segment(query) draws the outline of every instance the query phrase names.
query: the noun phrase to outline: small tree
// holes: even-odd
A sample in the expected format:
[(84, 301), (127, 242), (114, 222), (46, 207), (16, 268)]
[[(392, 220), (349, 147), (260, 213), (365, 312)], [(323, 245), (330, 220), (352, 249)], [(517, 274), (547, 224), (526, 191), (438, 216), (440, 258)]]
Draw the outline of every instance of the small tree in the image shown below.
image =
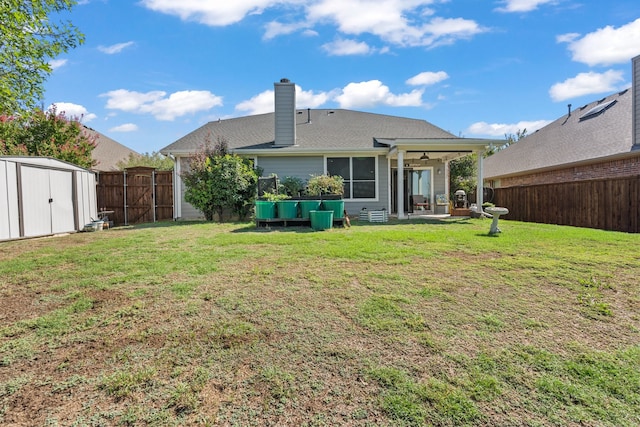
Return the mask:
[(210, 222), (217, 213), (218, 219), (222, 223), (224, 210), (229, 209), (244, 219), (250, 210), (255, 199), (258, 179), (258, 175), (254, 168), (252, 161), (233, 154), (229, 154), (226, 142), (222, 139), (218, 139), (216, 146), (212, 148), (206, 144), (191, 160), (188, 171), (181, 173), (186, 187), (185, 200), (201, 211)]
[(67, 118), (64, 113), (58, 114), (55, 107), (47, 111), (37, 110), (31, 114), (19, 116), (0, 116), (0, 154), (13, 155), (47, 156), (65, 161), (86, 168), (92, 167), (95, 163), (91, 156), (95, 143), (96, 136), (91, 134), (85, 127), (81, 125), (77, 118)]
[(472, 193), (475, 189), (477, 178), (477, 154), (469, 154), (469, 155), (453, 160), (449, 163), (450, 173), (450, 200), (453, 200), (453, 197), (456, 190), (462, 189), (468, 194)]
[(116, 165), (118, 169), (123, 170), (128, 168), (141, 166), (148, 167), (152, 167), (158, 170), (165, 171), (169, 171), (173, 169), (174, 163), (170, 158), (166, 157), (161, 154), (156, 152), (146, 153), (141, 155), (132, 153), (129, 156), (126, 160), (119, 161)]

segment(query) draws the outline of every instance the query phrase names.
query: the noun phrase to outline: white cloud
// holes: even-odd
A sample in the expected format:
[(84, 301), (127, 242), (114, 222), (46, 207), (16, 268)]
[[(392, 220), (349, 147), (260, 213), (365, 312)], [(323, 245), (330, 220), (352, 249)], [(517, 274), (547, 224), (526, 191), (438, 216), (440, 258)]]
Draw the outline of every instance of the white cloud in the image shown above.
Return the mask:
[(409, 93), (401, 94), (397, 95), (392, 93), (388, 87), (378, 80), (365, 81), (367, 82), (350, 83), (342, 89), (342, 93), (335, 97), (341, 108), (347, 108), (370, 107), (378, 105), (397, 106), (423, 106), (422, 98), (423, 90), (415, 90)]
[(240, 102), (236, 107), (236, 110), (246, 112), (250, 115), (260, 114), (272, 112), (274, 111), (274, 90), (267, 90), (255, 96), (248, 100)]
[(435, 84), (440, 82), (449, 78), (448, 74), (442, 70), (437, 72), (423, 72), (416, 75), (408, 79), (406, 82), (408, 85), (417, 86), (426, 86)]
[(504, 6), (494, 9), (501, 12), (527, 12), (532, 11), (538, 8), (538, 6), (550, 3), (556, 3), (556, 0), (503, 0)]
[(298, 3), (294, 0), (283, 1), (277, 0), (241, 0), (219, 1), (193, 0), (184, 1), (168, 0), (142, 0), (142, 4), (149, 9), (159, 12), (180, 17), (183, 20), (195, 21), (210, 26), (224, 26), (233, 24), (240, 21), (250, 14), (260, 14), (264, 9), (281, 4), (294, 3)]
[(617, 28), (609, 26), (599, 29), (580, 38), (576, 35), (570, 34), (573, 38), (560, 36), (558, 42), (569, 42), (568, 48), (572, 53), (572, 60), (594, 66), (599, 65), (604, 66), (628, 62), (634, 57), (640, 54), (640, 17), (634, 21), (630, 23)]
[(114, 127), (108, 130), (111, 132), (134, 132), (138, 130), (138, 126), (135, 124), (131, 123), (128, 123), (117, 126)]
[[(236, 110), (246, 112), (250, 115), (269, 113), (274, 111), (274, 90), (267, 90), (247, 100), (240, 103), (236, 106)], [(317, 108), (328, 102), (335, 92), (323, 92), (315, 93), (312, 91), (304, 91), (300, 86), (296, 85), (296, 108), (302, 109), (305, 108)]]
[(64, 113), (67, 118), (73, 119), (77, 119), (83, 123), (87, 123), (97, 118), (96, 114), (90, 113), (88, 111), (84, 106), (76, 104), (64, 102), (57, 102), (49, 106), (48, 110), (50, 110), (55, 106), (56, 110), (58, 114)]
[(54, 59), (49, 62), (49, 65), (53, 71), (67, 64), (68, 60), (66, 59)]
[(341, 0), (321, 0), (308, 7), (308, 13), (307, 17), (310, 22), (334, 23), (341, 33), (353, 35), (370, 34), (376, 35), (383, 41), (402, 46), (433, 46), (452, 43), (459, 39), (463, 39), (487, 31), (473, 21), (460, 18), (447, 19), (436, 17), (425, 23), (425, 17), (433, 14), (433, 10), (424, 8), (435, 1), (405, 0), (389, 0), (382, 2), (375, 0), (353, 0), (348, 2)]
[(128, 42), (120, 43), (108, 46), (100, 46), (99, 45), (98, 50), (106, 54), (116, 54), (121, 52), (128, 47), (134, 45), (134, 41), (130, 41)]
[(567, 33), (560, 35), (556, 36), (556, 42), (559, 43), (570, 43), (574, 41), (581, 36), (580, 35), (579, 33)]
[(539, 120), (535, 121), (523, 121), (513, 124), (499, 124), (497, 123), (491, 124), (484, 122), (477, 122), (473, 124), (464, 132), (473, 135), (492, 137), (502, 137), (506, 135), (516, 134), (520, 131), (526, 130), (528, 134), (532, 134), (537, 130), (551, 123), (551, 121), (545, 120)]
[(339, 39), (332, 42), (324, 44), (322, 47), (329, 55), (336, 56), (359, 55), (366, 55), (372, 53), (373, 49), (365, 42), (360, 42), (353, 40)]
[(614, 70), (609, 70), (603, 73), (590, 72), (578, 74), (576, 77), (570, 78), (563, 82), (554, 84), (550, 89), (549, 93), (553, 101), (561, 101), (585, 95), (605, 93), (617, 91), (624, 80), (623, 72)]
[(162, 13), (177, 16), (184, 20), (196, 21), (211, 26), (222, 26), (231, 25), (241, 21), (251, 14), (259, 14), (268, 9), (284, 9), (290, 22), (286, 23), (274, 21), (266, 25), (264, 38), (268, 39), (302, 30), (306, 34), (317, 34), (312, 28), (317, 25), (334, 25), (340, 34), (351, 36), (370, 34), (377, 36), (384, 42), (402, 46), (435, 46), (452, 43), (460, 39), (466, 39), (483, 32), (488, 31), (474, 21), (460, 18), (446, 19), (433, 17), (435, 11), (429, 6), (446, 1), (442, 0), (289, 0), (242, 0), (222, 2), (159, 0), (142, 0), (142, 4), (149, 9)]
[(120, 90), (111, 91), (100, 96), (108, 98), (106, 108), (141, 114), (152, 114), (156, 119), (166, 121), (172, 121), (178, 117), (203, 111), (207, 111), (215, 106), (222, 106), (222, 98), (213, 94), (208, 91), (179, 91), (167, 96), (166, 92), (162, 91), (154, 91), (143, 93), (119, 89)]

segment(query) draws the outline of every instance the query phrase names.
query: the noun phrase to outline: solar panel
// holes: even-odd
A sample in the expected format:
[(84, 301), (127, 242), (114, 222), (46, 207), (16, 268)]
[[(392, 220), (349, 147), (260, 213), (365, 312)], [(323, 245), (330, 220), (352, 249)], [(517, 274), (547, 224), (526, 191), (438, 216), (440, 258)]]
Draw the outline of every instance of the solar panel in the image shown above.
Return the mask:
[(608, 109), (612, 106), (617, 102), (617, 100), (613, 100), (606, 103), (601, 104), (594, 107), (589, 110), (583, 115), (580, 118), (581, 121), (589, 118), (594, 117), (602, 113)]

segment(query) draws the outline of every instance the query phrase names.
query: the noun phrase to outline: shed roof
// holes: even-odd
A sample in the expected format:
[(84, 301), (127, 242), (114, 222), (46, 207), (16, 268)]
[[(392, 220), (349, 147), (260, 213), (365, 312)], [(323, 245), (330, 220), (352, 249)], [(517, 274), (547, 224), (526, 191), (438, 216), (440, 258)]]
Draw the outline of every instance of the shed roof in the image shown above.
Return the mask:
[(59, 169), (77, 171), (87, 171), (87, 170), (71, 163), (50, 157), (38, 156), (0, 156), (0, 160), (1, 160), (44, 168)]
[(484, 163), (484, 176), (488, 179), (517, 175), (548, 169), (556, 169), (587, 162), (630, 154), (633, 150), (632, 125), (632, 91), (627, 89), (590, 103), (574, 110), (569, 114), (564, 115), (545, 127), (487, 158)]

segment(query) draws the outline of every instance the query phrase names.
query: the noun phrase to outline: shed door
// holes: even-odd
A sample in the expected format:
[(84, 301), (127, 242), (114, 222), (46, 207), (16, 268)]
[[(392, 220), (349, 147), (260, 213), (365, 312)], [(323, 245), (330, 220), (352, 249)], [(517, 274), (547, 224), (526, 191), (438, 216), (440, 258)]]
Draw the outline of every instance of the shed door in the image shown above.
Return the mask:
[(73, 177), (72, 172), (38, 168), (22, 165), (21, 170), (21, 180), (22, 214), (24, 229), (24, 237), (32, 237), (64, 232), (70, 232), (75, 230), (74, 206), (73, 201)]
[(24, 229), (24, 237), (30, 237), (51, 234), (52, 227), (51, 218), (49, 179), (49, 170), (25, 166), (21, 166), (21, 182), (22, 214)]
[(51, 233), (58, 233), (74, 231), (76, 227), (75, 226), (73, 196), (73, 179), (72, 172), (66, 171), (50, 170), (50, 181), (51, 215)]

